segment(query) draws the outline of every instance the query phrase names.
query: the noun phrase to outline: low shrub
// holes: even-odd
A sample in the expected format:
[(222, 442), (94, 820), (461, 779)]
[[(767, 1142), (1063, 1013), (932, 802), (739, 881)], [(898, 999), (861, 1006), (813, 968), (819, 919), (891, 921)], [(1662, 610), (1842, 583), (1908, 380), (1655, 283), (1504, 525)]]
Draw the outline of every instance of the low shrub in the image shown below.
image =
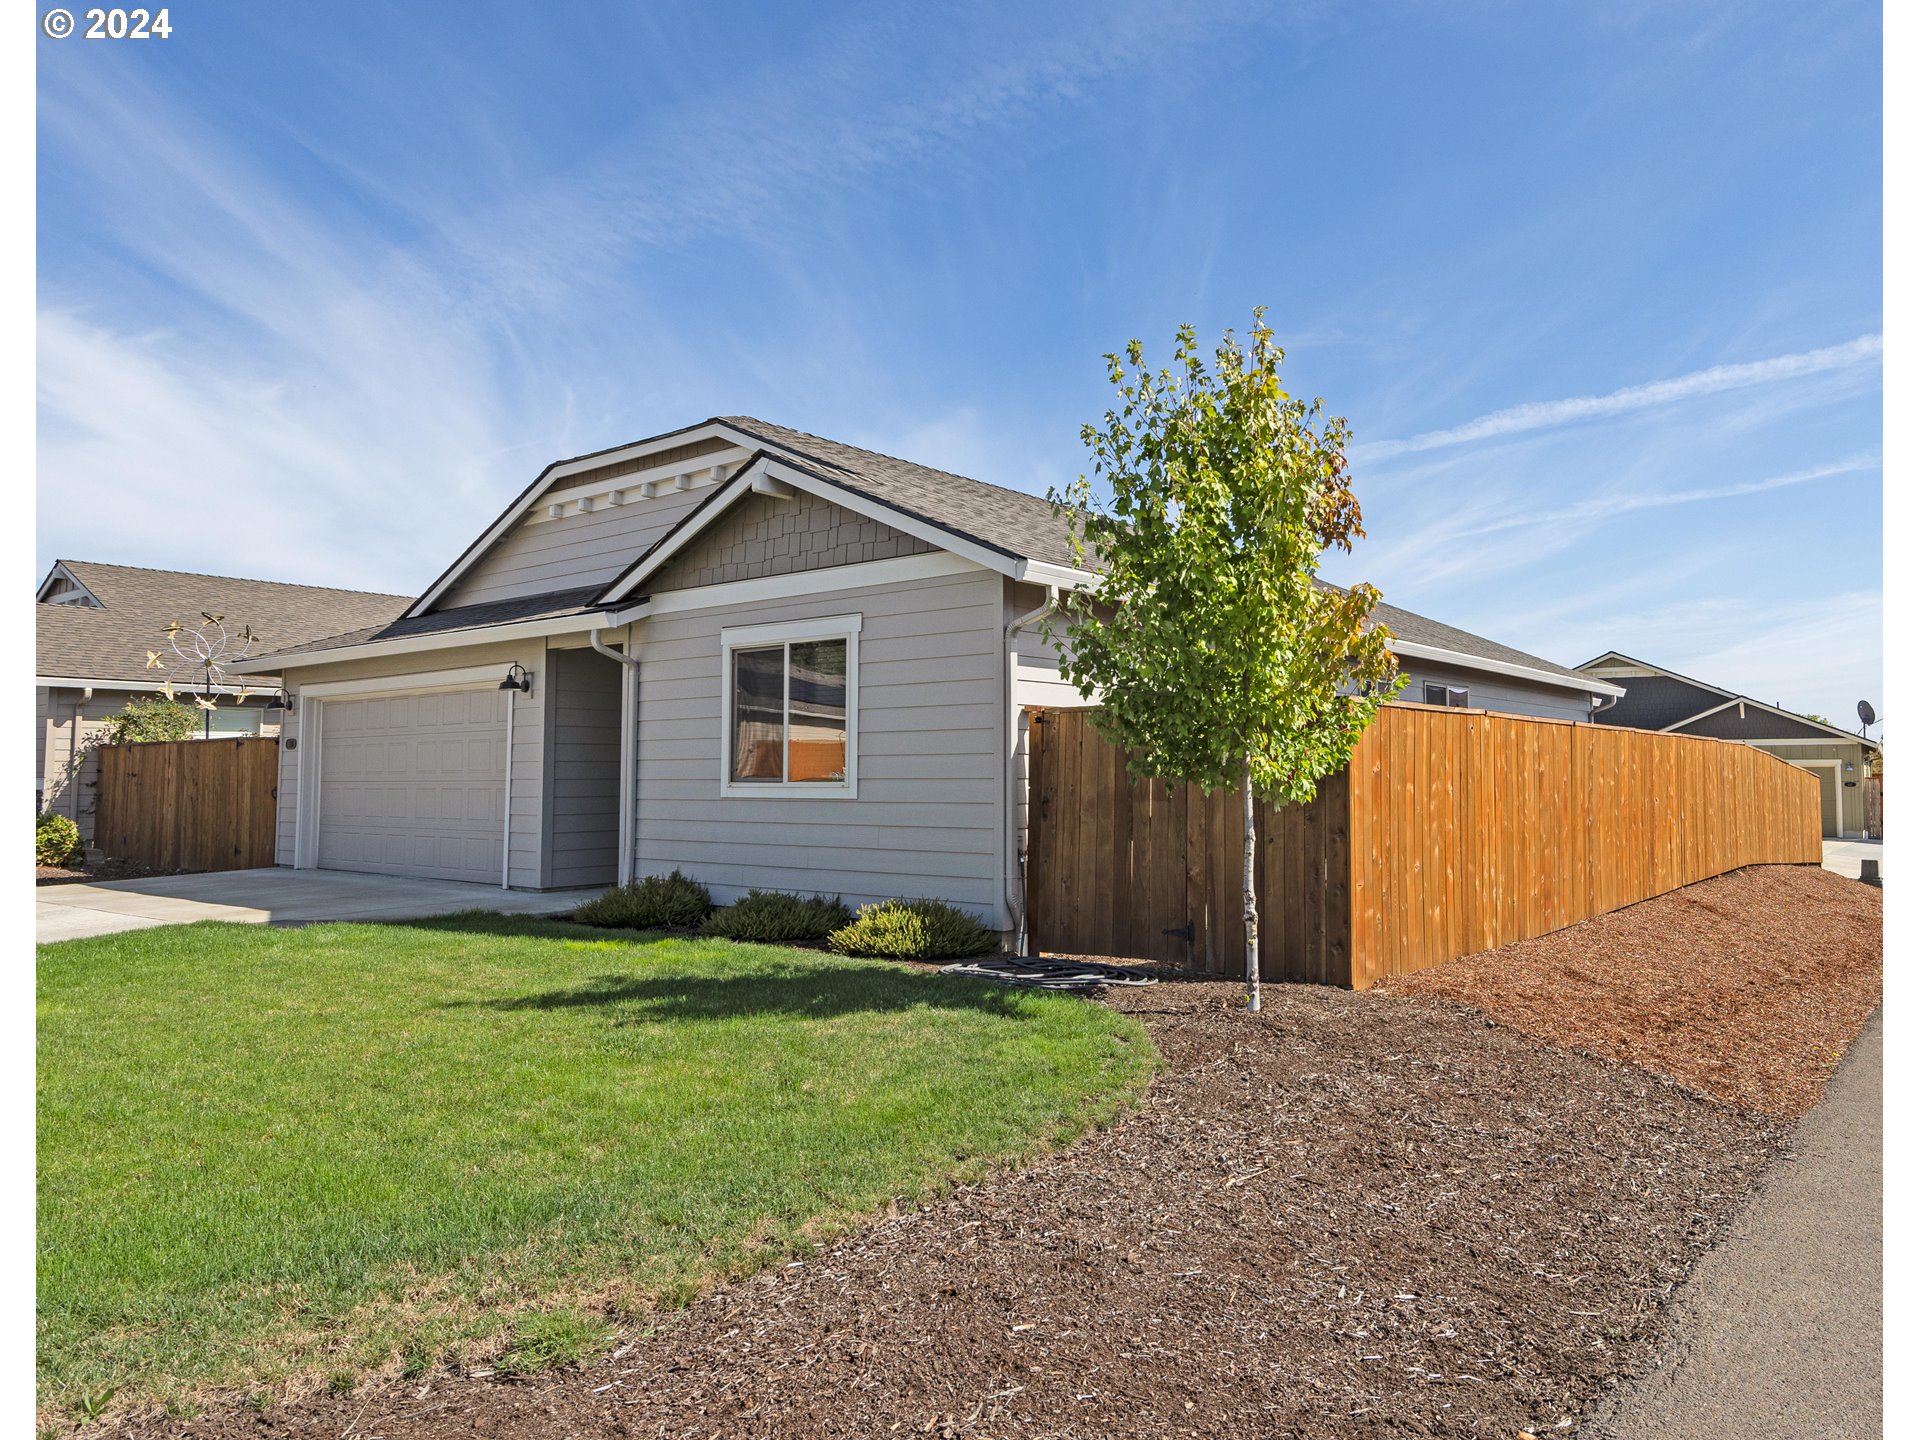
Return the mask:
[(665, 876), (651, 876), (614, 888), (574, 909), (573, 918), (582, 923), (611, 928), (634, 929), (689, 928), (700, 926), (714, 907), (707, 888), (676, 870)]
[(81, 848), (80, 834), (74, 820), (51, 812), (42, 812), (36, 818), (36, 857), (38, 865), (51, 866), (64, 865), (76, 857)]
[(743, 899), (714, 911), (704, 923), (701, 933), (746, 942), (771, 943), (820, 943), (853, 920), (853, 914), (839, 898), (819, 895), (807, 897), (780, 892), (752, 890)]
[(929, 960), (965, 958), (999, 948), (999, 935), (957, 907), (931, 899), (896, 899), (863, 906), (851, 923), (827, 936), (828, 947), (836, 953), (852, 956)]

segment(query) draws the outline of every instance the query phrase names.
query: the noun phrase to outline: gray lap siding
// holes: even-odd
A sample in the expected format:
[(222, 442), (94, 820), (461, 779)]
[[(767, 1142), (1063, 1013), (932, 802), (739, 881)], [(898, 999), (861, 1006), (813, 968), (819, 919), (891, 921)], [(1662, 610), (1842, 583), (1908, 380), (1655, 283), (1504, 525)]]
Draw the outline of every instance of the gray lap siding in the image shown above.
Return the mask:
[[(654, 616), (633, 626), (641, 658), (634, 873), (644, 875), (678, 868), (707, 884), (723, 904), (753, 887), (839, 894), (851, 905), (896, 896), (931, 896), (963, 906), (985, 918), (1000, 919), (1001, 765), (999, 755), (999, 576), (981, 572)], [(722, 795), (722, 630), (727, 628), (859, 614), (855, 798)]]

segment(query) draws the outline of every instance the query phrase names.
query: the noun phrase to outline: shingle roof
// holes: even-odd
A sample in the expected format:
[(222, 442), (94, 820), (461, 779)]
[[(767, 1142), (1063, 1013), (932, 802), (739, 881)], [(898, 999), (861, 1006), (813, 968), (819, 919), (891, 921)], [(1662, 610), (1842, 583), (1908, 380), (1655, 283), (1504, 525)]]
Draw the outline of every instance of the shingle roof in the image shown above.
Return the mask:
[(278, 651), (323, 635), (389, 622), (407, 606), (409, 597), (248, 579), (68, 560), (60, 562), (102, 605), (37, 603), (37, 673), (43, 676), (110, 681), (151, 681), (157, 675), (145, 665), (148, 650), (165, 650), (163, 630), (172, 620), (192, 624), (203, 611), (225, 616), (230, 626), (252, 625), (265, 647)]
[(1523, 666), (1602, 686), (1612, 683), (1458, 628), (1382, 602), (1375, 606), (1374, 619), (1385, 624), (1397, 639), (1447, 650), (1478, 659)]
[(603, 589), (599, 584), (436, 611), (415, 618), (402, 618), (344, 633), (317, 638), (305, 644), (274, 648), (273, 656), (287, 656), (344, 648), (357, 645), (586, 613), (598, 609), (591, 602)]
[(719, 417), (721, 422), (771, 447), (828, 472), (822, 478), (839, 481), (887, 505), (1015, 557), (1063, 565), (1075, 565), (1065, 522), (1044, 498), (833, 441), (750, 417)]
[[(1018, 557), (1066, 565), (1085, 565), (1075, 559), (1068, 540), (1068, 525), (1046, 499), (782, 427), (749, 416), (720, 417), (721, 422), (774, 447), (838, 471), (856, 489), (944, 528), (955, 530)], [(1454, 651), (1469, 657), (1520, 665), (1579, 680), (1593, 679), (1559, 664), (1391, 605), (1380, 604), (1374, 613), (1398, 638)]]

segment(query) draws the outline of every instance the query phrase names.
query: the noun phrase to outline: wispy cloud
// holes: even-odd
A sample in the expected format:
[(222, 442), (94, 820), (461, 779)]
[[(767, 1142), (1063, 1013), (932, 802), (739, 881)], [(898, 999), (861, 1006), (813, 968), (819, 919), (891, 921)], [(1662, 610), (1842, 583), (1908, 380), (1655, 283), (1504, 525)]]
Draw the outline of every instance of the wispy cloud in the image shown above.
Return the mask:
[(1402, 537), (1366, 550), (1363, 563), (1370, 572), (1416, 589), (1469, 574), (1484, 578), (1539, 561), (1557, 551), (1591, 540), (1594, 528), (1610, 520), (1639, 512), (1735, 499), (1878, 470), (1881, 462), (1877, 452), (1864, 452), (1843, 459), (1762, 478), (1717, 485), (1600, 494), (1569, 504), (1527, 511), (1508, 493), (1485, 493), (1410, 527)]
[(1637, 411), (1681, 401), (1814, 374), (1847, 369), (1879, 358), (1883, 348), (1880, 334), (1869, 334), (1845, 343), (1758, 361), (1716, 366), (1673, 378), (1624, 388), (1605, 394), (1528, 403), (1494, 411), (1458, 426), (1428, 432), (1406, 439), (1375, 442), (1354, 447), (1355, 459), (1379, 459), (1562, 426), (1579, 421)]
[(1838, 476), (1863, 473), (1877, 469), (1881, 462), (1878, 453), (1868, 452), (1833, 463), (1805, 468), (1767, 478), (1719, 486), (1700, 487), (1663, 492), (1602, 495), (1571, 505), (1462, 527), (1452, 532), (1456, 538), (1546, 526), (1584, 526), (1638, 511), (1735, 498), (1788, 488)]

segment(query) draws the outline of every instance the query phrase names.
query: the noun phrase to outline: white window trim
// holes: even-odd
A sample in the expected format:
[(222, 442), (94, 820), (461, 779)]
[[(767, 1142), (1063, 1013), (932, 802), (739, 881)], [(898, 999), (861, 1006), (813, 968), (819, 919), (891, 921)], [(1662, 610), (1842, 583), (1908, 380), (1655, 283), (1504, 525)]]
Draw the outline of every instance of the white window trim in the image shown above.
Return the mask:
[[(720, 634), (721, 721), (720, 732), (720, 793), (723, 798), (776, 798), (857, 799), (859, 637), (863, 618), (856, 614), (761, 625), (723, 628)], [(731, 758), (733, 722), (733, 651), (783, 644), (844, 638), (847, 645), (847, 750), (846, 779), (842, 782), (733, 782)]]

